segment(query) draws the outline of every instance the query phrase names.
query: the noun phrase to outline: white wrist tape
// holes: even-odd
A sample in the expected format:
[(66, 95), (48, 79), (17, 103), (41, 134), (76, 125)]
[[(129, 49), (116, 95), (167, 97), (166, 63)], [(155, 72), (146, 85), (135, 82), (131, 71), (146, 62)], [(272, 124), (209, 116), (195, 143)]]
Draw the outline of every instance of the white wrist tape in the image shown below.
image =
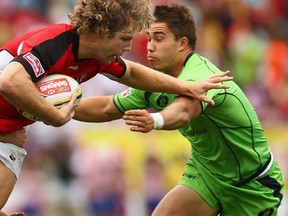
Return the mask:
[(155, 129), (159, 130), (163, 128), (164, 124), (164, 120), (162, 115), (158, 112), (156, 113), (151, 113), (149, 114), (153, 117), (154, 121), (154, 129)]

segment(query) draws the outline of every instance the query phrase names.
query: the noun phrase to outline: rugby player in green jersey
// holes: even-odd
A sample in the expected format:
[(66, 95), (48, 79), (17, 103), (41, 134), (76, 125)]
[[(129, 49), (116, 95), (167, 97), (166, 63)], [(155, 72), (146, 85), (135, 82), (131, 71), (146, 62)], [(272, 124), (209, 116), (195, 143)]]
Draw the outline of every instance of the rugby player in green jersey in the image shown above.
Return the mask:
[[(75, 119), (88, 122), (103, 122), (123, 117), (126, 123), (131, 126), (132, 131), (145, 133), (155, 129), (170, 130), (177, 129), (191, 142), (192, 152), (186, 164), (184, 172), (179, 182), (162, 200), (153, 212), (152, 216), (217, 216), (261, 216), (276, 215), (283, 196), (283, 188), (282, 175), (277, 163), (273, 158), (260, 122), (254, 109), (247, 98), (238, 86), (232, 81), (227, 81), (228, 89), (215, 89), (209, 90), (207, 95), (215, 101), (215, 107), (188, 97), (155, 92), (147, 92), (131, 88), (113, 96), (95, 97), (83, 99), (76, 110)], [(193, 17), (189, 8), (183, 5), (173, 4), (168, 6), (156, 6), (154, 13), (156, 20), (148, 30), (148, 60), (152, 68), (186, 81), (194, 82), (222, 72), (207, 59), (195, 52), (196, 32)], [(158, 113), (150, 113), (145, 109), (152, 108), (157, 109)]]

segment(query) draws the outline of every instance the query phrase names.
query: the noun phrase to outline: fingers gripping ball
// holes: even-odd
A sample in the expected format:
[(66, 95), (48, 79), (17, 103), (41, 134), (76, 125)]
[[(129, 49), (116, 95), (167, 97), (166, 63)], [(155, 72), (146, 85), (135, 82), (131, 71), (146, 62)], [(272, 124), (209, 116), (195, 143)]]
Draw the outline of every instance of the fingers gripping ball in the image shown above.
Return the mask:
[[(75, 91), (77, 99), (74, 104), (74, 107), (77, 107), (81, 99), (82, 95), (82, 90), (79, 84), (76, 80), (71, 77), (65, 75), (59, 74), (54, 74), (52, 75), (48, 75), (36, 83), (35, 84), (36, 87), (41, 96), (43, 96), (44, 99), (58, 108), (59, 108), (64, 104), (70, 101), (72, 95)], [(19, 110), (20, 113), (25, 117), (31, 120), (36, 121), (41, 121), (41, 119), (40, 118), (29, 113), (28, 112)]]

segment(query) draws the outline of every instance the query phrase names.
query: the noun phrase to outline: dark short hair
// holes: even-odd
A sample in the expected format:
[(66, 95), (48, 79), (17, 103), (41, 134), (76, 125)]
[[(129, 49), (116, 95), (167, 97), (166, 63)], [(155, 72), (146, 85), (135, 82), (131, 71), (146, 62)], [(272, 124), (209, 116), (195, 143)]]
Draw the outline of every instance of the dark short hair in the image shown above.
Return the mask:
[(192, 10), (188, 6), (174, 3), (175, 4), (165, 5), (156, 5), (153, 13), (156, 20), (155, 22), (161, 23), (160, 22), (166, 23), (168, 27), (174, 35), (176, 40), (180, 39), (182, 37), (187, 37), (189, 41), (189, 45), (193, 50), (195, 49), (197, 37), (196, 34), (195, 22), (192, 14)]

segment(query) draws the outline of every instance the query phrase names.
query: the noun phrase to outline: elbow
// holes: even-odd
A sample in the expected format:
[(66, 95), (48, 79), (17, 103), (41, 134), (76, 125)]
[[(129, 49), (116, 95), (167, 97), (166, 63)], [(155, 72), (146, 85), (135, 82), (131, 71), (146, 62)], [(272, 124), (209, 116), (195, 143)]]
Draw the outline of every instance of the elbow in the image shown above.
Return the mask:
[(56, 118), (54, 115), (52, 120), (52, 118), (47, 119), (49, 120), (44, 119), (46, 120), (42, 120), (43, 123), (47, 125), (49, 125), (55, 127), (59, 127), (63, 126), (71, 120), (71, 119), (66, 117), (62, 117)]
[(179, 115), (179, 122), (181, 126), (183, 126), (189, 123), (194, 117), (195, 116), (193, 110), (192, 110), (187, 107), (188, 108), (183, 108), (181, 112), (180, 110), (178, 117)]
[(13, 87), (13, 83), (7, 79), (6, 79), (0, 75), (0, 94), (2, 94), (4, 96), (8, 94), (9, 93), (11, 94), (15, 88)]
[(182, 114), (184, 115), (181, 115), (179, 122), (181, 126), (183, 126), (187, 124), (191, 121), (191, 118), (189, 114), (185, 113)]
[(4, 95), (17, 93), (18, 87), (18, 86), (23, 85), (23, 78), (18, 75), (20, 74), (14, 74), (4, 71), (0, 71), (0, 93)]

